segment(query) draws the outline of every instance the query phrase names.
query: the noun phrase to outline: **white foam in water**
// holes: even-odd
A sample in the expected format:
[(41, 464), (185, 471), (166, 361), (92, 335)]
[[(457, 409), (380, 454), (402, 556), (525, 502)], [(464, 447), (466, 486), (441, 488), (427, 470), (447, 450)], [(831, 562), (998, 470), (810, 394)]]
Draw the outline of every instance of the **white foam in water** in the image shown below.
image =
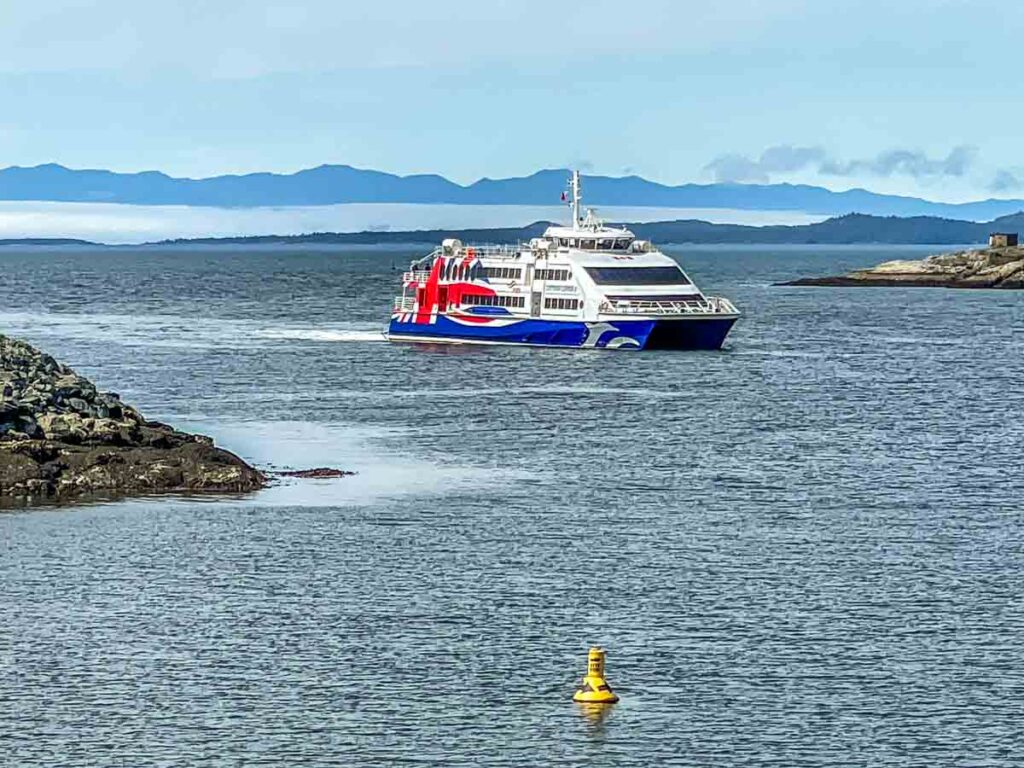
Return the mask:
[(159, 347), (215, 347), (224, 345), (259, 344), (277, 341), (360, 342), (378, 342), (386, 340), (382, 327), (376, 324), (359, 323), (346, 327), (319, 328), (307, 327), (266, 328), (251, 320), (230, 320), (214, 318), (196, 318), (186, 323), (179, 317), (171, 315), (142, 315), (10, 312), (0, 312), (0, 325), (11, 335), (42, 339), (54, 337), (87, 341), (98, 340), (128, 346)]
[[(423, 460), (397, 452), (385, 444), (400, 437), (404, 430), (335, 423), (317, 423), (285, 421), (233, 423), (202, 419), (193, 420), (179, 416), (170, 419), (179, 427), (209, 435), (220, 445), (228, 446), (257, 466), (273, 469), (304, 469), (325, 466), (356, 472), (353, 476), (338, 479), (312, 480), (280, 478), (268, 488), (244, 500), (246, 505), (328, 507), (342, 505), (368, 505), (381, 500), (413, 496), (445, 495), (455, 489), (503, 493), (506, 484), (517, 479), (514, 471), (500, 472), (488, 468)], [(236, 504), (240, 502), (228, 500), (221, 503)]]
[(354, 330), (300, 329), (266, 329), (258, 332), (257, 336), (268, 339), (291, 340), (303, 340), (329, 342), (376, 342), (387, 341), (383, 330)]

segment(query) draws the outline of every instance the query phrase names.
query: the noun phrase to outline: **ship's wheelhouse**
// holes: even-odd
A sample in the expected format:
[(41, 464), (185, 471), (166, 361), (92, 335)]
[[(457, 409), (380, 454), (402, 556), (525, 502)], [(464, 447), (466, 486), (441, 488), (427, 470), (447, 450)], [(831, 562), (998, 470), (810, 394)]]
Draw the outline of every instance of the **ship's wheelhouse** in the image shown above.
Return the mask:
[(631, 237), (620, 237), (559, 237), (556, 241), (559, 248), (568, 249), (575, 249), (591, 251), (613, 251), (626, 252), (631, 250), (635, 239)]

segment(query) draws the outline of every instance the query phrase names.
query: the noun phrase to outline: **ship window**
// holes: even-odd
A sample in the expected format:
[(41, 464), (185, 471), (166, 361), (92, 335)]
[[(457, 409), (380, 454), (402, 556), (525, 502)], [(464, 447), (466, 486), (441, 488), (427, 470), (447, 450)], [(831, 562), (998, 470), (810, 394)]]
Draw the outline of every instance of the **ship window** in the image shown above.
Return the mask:
[(568, 247), (569, 243), (567, 238), (560, 238), (559, 241), (559, 246), (562, 247)]
[(599, 250), (611, 250), (613, 247), (614, 241), (610, 239), (603, 239), (599, 241)]
[(545, 298), (545, 309), (572, 310), (577, 310), (579, 307), (579, 299), (555, 298)]
[(628, 250), (631, 242), (629, 239), (619, 239), (615, 241), (615, 250)]
[(519, 268), (502, 267), (484, 267), (484, 273), (487, 278), (502, 279), (507, 279), (516, 280), (520, 279), (521, 271)]
[(565, 269), (537, 269), (534, 276), (539, 280), (560, 281), (564, 281), (569, 280), (571, 274), (569, 270)]
[(586, 239), (584, 240), (580, 240), (580, 248), (587, 250), (591, 250), (595, 249), (595, 240)]
[(476, 303), (506, 307), (524, 308), (525, 304), (525, 298), (520, 296), (497, 295), (499, 296), (475, 297), (478, 301)]
[(523, 306), (522, 301), (522, 297), (517, 297), (486, 295), (464, 295), (463, 300), (466, 304), (482, 306), (511, 306), (508, 302), (511, 299), (516, 299), (518, 303), (514, 304), (516, 306)]
[(595, 283), (625, 285), (629, 284), (648, 285), (687, 285), (691, 283), (684, 273), (676, 266), (657, 266), (653, 267), (584, 267)]

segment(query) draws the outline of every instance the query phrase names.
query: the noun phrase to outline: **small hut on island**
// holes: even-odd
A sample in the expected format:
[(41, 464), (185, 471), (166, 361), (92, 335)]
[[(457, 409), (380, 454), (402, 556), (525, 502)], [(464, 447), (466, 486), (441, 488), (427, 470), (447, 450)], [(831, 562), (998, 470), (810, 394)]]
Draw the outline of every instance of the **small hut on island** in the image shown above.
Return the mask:
[(1018, 233), (991, 233), (989, 236), (989, 248), (999, 248), (1014, 247), (1018, 246)]

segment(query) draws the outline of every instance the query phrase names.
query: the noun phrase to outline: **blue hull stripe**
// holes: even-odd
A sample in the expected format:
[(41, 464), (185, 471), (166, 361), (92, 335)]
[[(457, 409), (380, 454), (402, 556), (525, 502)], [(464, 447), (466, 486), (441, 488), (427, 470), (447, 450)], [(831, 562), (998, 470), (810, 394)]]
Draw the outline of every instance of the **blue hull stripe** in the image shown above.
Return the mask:
[(439, 315), (434, 323), (404, 323), (392, 318), (388, 335), (406, 340), (441, 341), (445, 340), (484, 343), (500, 343), (587, 348), (714, 350), (720, 348), (734, 322), (734, 318), (717, 318), (674, 320), (634, 320), (599, 322), (559, 321), (527, 319), (504, 325), (465, 325)]

